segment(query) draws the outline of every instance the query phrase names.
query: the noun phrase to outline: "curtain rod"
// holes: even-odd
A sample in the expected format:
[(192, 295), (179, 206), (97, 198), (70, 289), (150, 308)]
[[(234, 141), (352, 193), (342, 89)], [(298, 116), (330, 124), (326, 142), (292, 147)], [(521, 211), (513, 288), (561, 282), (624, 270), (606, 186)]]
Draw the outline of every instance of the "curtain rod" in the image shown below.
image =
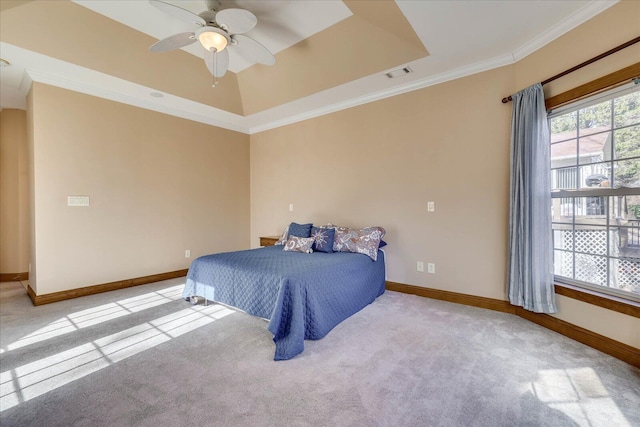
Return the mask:
[[(590, 64), (606, 57), (623, 49), (636, 43), (640, 42), (640, 36), (620, 45), (586, 61), (571, 68), (549, 78), (541, 82), (541, 85), (544, 85), (564, 76), (573, 72)], [(512, 97), (509, 96), (502, 99), (502, 103), (506, 103), (512, 101)]]

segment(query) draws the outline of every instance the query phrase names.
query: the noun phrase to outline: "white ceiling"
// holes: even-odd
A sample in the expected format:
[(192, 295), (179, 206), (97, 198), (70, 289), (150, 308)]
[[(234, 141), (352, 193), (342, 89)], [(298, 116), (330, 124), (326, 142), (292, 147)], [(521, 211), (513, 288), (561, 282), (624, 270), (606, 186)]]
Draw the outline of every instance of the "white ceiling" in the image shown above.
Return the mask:
[[(616, 3), (618, 0), (549, 0), (437, 1), (395, 0), (430, 55), (407, 64), (398, 64), (398, 68), (409, 65), (414, 72), (403, 77), (390, 80), (382, 73), (365, 77), (249, 116), (242, 116), (167, 94), (161, 98), (153, 98), (148, 95), (155, 90), (23, 49), (0, 41), (0, 56), (10, 61), (13, 66), (0, 68), (0, 105), (5, 108), (25, 108), (24, 96), (31, 80), (45, 83), (247, 133), (252, 133), (461, 77), (516, 62)], [(352, 14), (341, 0), (317, 0), (274, 1), (238, 0), (223, 2), (223, 8), (236, 7), (246, 8), (258, 15), (259, 25), (247, 34), (267, 47), (275, 54), (313, 34), (328, 28)], [(158, 39), (193, 29), (160, 12), (146, 1), (92, 0), (75, 0), (75, 2)], [(170, 2), (197, 13), (205, 9), (203, 0), (177, 1)], [(230, 50), (230, 70), (237, 72), (251, 65)], [(193, 45), (187, 51), (200, 56), (199, 45)], [(337, 40), (345, 44), (349, 40)]]

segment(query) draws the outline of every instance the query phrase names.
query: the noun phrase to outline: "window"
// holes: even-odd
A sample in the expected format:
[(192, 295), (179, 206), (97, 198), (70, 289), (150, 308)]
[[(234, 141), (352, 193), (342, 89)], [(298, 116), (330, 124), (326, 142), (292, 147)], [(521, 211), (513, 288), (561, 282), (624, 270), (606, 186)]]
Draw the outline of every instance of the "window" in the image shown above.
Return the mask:
[(550, 136), (552, 219), (555, 280), (640, 301), (640, 84), (631, 84), (564, 107), (549, 114)]

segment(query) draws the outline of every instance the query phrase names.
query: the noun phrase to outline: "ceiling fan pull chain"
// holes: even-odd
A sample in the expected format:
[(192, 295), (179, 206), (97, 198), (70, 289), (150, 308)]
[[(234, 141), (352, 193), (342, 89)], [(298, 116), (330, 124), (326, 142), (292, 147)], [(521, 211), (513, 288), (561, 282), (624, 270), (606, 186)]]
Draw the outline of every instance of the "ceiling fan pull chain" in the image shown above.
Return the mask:
[(216, 87), (218, 83), (217, 76), (217, 49), (214, 47), (209, 48), (213, 51), (213, 74), (213, 83), (212, 87)]

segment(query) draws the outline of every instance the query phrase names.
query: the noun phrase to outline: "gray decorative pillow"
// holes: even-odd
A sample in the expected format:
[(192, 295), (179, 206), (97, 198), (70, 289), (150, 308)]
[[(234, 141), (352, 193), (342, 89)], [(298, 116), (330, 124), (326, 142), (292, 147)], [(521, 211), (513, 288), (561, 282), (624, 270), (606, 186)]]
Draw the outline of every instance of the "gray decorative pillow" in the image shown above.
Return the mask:
[(333, 248), (334, 252), (349, 252), (365, 254), (375, 261), (377, 260), (377, 253), (380, 242), (386, 232), (384, 228), (380, 227), (369, 227), (361, 229), (353, 229), (345, 227), (336, 227)]
[(312, 246), (315, 241), (313, 237), (306, 238), (294, 236), (290, 236), (286, 242), (283, 249), (285, 251), (293, 251), (307, 253), (313, 253)]
[(288, 239), (289, 226), (288, 224), (285, 228), (283, 233), (279, 240), (274, 243), (274, 245), (284, 245)]

